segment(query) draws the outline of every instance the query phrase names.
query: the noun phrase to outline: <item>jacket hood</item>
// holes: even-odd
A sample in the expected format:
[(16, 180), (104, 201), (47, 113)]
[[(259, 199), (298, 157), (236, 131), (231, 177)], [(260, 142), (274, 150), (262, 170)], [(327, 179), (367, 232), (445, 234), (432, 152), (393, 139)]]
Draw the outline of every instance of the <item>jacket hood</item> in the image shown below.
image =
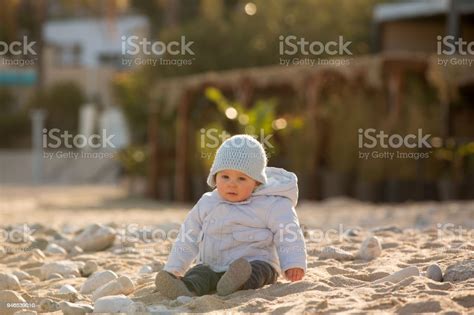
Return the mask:
[(280, 196), (288, 198), (292, 201), (293, 206), (297, 206), (298, 197), (298, 193), (297, 176), (293, 173), (285, 170), (281, 168), (270, 167), (266, 167), (265, 171), (267, 178), (267, 183), (258, 187), (253, 194), (254, 196), (265, 195)]

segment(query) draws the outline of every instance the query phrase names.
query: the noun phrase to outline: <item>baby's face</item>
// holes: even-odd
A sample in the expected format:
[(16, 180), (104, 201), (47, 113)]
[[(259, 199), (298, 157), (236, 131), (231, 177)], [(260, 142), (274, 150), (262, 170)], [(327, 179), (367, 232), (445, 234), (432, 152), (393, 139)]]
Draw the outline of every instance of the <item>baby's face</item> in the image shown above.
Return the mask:
[(238, 202), (243, 201), (250, 197), (254, 189), (258, 184), (258, 182), (241, 172), (234, 170), (224, 170), (216, 173), (216, 184), (219, 195), (224, 199), (231, 202)]

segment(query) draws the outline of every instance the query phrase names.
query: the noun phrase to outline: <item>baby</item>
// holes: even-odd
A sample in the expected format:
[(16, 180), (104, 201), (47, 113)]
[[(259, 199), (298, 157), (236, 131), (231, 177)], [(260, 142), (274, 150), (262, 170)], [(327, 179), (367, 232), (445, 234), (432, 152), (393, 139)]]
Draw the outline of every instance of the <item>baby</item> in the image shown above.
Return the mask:
[[(245, 135), (236, 135), (226, 140), (217, 151), (207, 182), (212, 188), (217, 187), (214, 191), (205, 193), (188, 214), (182, 226), (163, 270), (158, 273), (155, 281), (157, 289), (163, 295), (175, 300), (178, 296), (200, 296), (216, 292), (220, 295), (227, 295), (239, 290), (256, 289), (276, 282), (279, 275), (283, 275), (292, 282), (302, 279), (306, 271), (306, 250), (303, 236), (295, 209), (298, 196), (297, 178), (295, 174), (279, 168), (267, 167), (267, 157), (261, 144), (252, 137)], [(196, 265), (188, 270), (189, 266), (197, 258)]]

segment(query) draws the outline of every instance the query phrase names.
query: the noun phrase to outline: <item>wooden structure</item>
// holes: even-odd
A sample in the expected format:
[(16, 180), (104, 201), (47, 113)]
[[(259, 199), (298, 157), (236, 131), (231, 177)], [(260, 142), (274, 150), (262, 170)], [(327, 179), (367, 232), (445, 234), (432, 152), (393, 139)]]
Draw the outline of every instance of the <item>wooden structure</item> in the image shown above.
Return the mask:
[[(190, 169), (187, 159), (189, 147), (188, 129), (190, 124), (190, 112), (195, 100), (208, 87), (213, 87), (232, 94), (234, 98), (247, 106), (252, 106), (257, 91), (285, 91), (302, 99), (306, 108), (306, 120), (310, 122), (311, 134), (321, 138), (325, 138), (325, 130), (321, 123), (320, 96), (328, 77), (334, 74), (344, 77), (345, 81), (385, 90), (388, 98), (387, 123), (395, 122), (398, 117), (404, 94), (404, 80), (407, 74), (415, 72), (421, 74), (437, 88), (443, 109), (443, 137), (449, 134), (449, 106), (452, 95), (450, 88), (462, 82), (474, 82), (473, 75), (464, 66), (464, 71), (455, 70), (456, 75), (452, 77), (451, 68), (436, 66), (437, 56), (409, 53), (405, 54), (390, 54), (353, 58), (346, 66), (329, 65), (309, 67), (305, 66), (276, 66), (207, 73), (170, 79), (158, 82), (152, 90), (149, 120), (149, 145), (151, 156), (149, 168), (148, 195), (157, 198), (165, 198), (160, 193), (157, 184), (163, 170), (159, 165), (163, 164), (158, 155), (162, 135), (157, 135), (159, 116), (167, 112), (176, 112), (175, 127), (175, 153), (173, 157), (175, 163), (174, 176), (174, 201), (187, 201), (191, 200), (188, 181)], [(314, 175), (314, 194), (309, 198), (318, 198), (320, 188), (315, 175), (319, 172), (321, 157), (315, 152), (322, 152), (315, 147), (312, 155), (307, 157), (310, 161), (309, 174)]]

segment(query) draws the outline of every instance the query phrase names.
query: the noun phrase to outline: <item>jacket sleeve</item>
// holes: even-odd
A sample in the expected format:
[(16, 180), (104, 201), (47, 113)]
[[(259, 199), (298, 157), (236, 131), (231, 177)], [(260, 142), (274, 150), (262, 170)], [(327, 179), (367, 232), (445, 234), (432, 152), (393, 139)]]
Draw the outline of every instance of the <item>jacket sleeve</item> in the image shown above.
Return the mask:
[(306, 248), (304, 238), (295, 209), (292, 204), (291, 200), (284, 198), (279, 198), (277, 202), (275, 202), (269, 211), (268, 220), (268, 225), (274, 236), (274, 240), (279, 258), (280, 263), (280, 267), (283, 273), (290, 268), (302, 268), (306, 273), (307, 261)]
[(163, 269), (178, 276), (182, 276), (187, 270), (199, 252), (199, 238), (202, 228), (202, 224), (200, 214), (199, 201), (188, 214), (184, 222), (181, 226), (175, 242), (173, 245), (166, 264)]

